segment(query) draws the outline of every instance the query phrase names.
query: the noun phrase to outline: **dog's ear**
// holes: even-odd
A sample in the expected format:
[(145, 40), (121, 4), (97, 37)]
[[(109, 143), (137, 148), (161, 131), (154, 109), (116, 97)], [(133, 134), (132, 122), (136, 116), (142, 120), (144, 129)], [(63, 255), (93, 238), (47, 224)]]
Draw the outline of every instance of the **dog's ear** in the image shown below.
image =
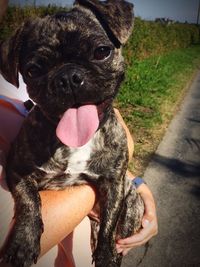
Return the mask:
[(0, 43), (0, 72), (6, 80), (12, 84), (17, 87), (19, 87), (18, 73), (19, 69), (18, 70), (19, 60), (19, 55), (20, 45), (21, 41), (20, 40), (22, 32), (22, 26), (21, 28), (17, 30), (15, 34), (9, 39)]
[(91, 0), (76, 0), (74, 5), (80, 5), (91, 10), (95, 15), (102, 25), (107, 33), (109, 37), (117, 40), (114, 40), (118, 46), (125, 43), (129, 37), (132, 31), (133, 21), (133, 5), (123, 0), (109, 0), (105, 1)]

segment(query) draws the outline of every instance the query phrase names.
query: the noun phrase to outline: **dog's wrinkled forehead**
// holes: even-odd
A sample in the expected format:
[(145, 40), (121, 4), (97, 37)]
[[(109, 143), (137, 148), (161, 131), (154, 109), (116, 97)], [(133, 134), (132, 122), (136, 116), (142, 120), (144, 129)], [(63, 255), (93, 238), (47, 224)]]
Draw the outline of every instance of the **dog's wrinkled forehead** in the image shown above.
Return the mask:
[(30, 23), (27, 27), (28, 31), (25, 30), (23, 41), (23, 45), (24, 49), (22, 49), (24, 55), (28, 52), (33, 51), (37, 51), (37, 53), (45, 53), (44, 49), (58, 52), (62, 50), (66, 53), (70, 54), (70, 51), (74, 53), (77, 49), (77, 54), (80, 50), (83, 52), (90, 49), (92, 45), (110, 45), (112, 44), (104, 30), (101, 26), (97, 19), (88, 11), (87, 13), (80, 10), (73, 9), (72, 11), (59, 13), (55, 15), (33, 21), (30, 21)]
[(63, 29), (68, 32), (79, 31), (86, 33), (84, 34), (88, 34), (92, 31), (97, 32), (95, 31), (98, 27), (98, 32), (100, 28), (101, 28), (99, 22), (92, 12), (90, 10), (80, 7), (76, 7), (71, 10), (72, 11), (64, 12), (66, 11), (56, 13), (56, 14), (50, 17), (50, 21), (54, 20), (53, 21), (53, 23), (56, 23), (63, 24)]

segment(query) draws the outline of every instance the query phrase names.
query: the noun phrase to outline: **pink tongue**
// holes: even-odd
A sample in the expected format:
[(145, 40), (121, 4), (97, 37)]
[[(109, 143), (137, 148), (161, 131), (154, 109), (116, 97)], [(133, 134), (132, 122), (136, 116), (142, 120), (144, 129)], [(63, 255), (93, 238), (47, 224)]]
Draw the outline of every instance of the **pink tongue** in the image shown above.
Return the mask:
[(85, 105), (78, 108), (71, 108), (66, 111), (62, 117), (57, 127), (56, 132), (57, 137), (59, 138), (61, 142), (68, 146), (73, 147), (79, 147), (85, 145), (91, 138), (94, 134), (98, 128), (99, 124), (99, 120), (98, 116), (97, 107), (94, 105)]

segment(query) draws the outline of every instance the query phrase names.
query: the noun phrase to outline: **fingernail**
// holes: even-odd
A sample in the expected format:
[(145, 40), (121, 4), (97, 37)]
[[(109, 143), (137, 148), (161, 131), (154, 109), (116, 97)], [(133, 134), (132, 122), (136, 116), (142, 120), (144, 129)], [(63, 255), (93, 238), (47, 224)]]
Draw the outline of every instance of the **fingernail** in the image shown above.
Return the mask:
[(129, 253), (126, 251), (125, 251), (123, 252), (123, 256), (125, 256)]
[(116, 248), (117, 253), (119, 254), (124, 250), (122, 248)]
[(147, 227), (148, 225), (149, 227), (150, 222), (148, 221), (150, 220), (144, 219), (142, 223), (143, 228)]

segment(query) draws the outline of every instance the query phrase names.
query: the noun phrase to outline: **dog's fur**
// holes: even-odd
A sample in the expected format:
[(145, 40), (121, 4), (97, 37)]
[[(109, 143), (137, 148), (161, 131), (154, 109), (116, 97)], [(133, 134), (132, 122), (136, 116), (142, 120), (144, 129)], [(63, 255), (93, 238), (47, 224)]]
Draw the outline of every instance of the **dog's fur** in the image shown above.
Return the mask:
[[(96, 267), (110, 267), (120, 266), (122, 257), (115, 249), (115, 236), (127, 237), (140, 228), (143, 211), (143, 202), (130, 182), (124, 177), (127, 169), (128, 155), (127, 142), (125, 133), (115, 116), (112, 106), (112, 102), (117, 93), (124, 76), (124, 65), (121, 53), (121, 45), (125, 43), (131, 33), (133, 21), (132, 5), (122, 0), (111, 0), (100, 2), (96, 0), (77, 0), (72, 10), (68, 12), (26, 21), (10, 39), (1, 44), (0, 59), (0, 69), (3, 76), (11, 83), (18, 87), (18, 71), (22, 74), (30, 97), (36, 104), (24, 122), (23, 126), (12, 147), (7, 161), (7, 183), (15, 201), (15, 224), (6, 246), (3, 258), (16, 267), (26, 267), (37, 261), (40, 250), (40, 238), (43, 231), (43, 225), (41, 217), (41, 204), (38, 190), (51, 189), (59, 190), (68, 186), (89, 183), (93, 184), (98, 190), (100, 205), (100, 229), (98, 235), (98, 240), (95, 240), (97, 224), (93, 223), (93, 242), (94, 250), (93, 257)], [(98, 109), (100, 125), (92, 139), (85, 145), (79, 148), (71, 148), (61, 143), (57, 137), (55, 129), (62, 115), (69, 108), (90, 103), (95, 104)], [(105, 55), (99, 58), (94, 56), (102, 45), (106, 50)], [(76, 74), (76, 79), (72, 81), (72, 73)]]

